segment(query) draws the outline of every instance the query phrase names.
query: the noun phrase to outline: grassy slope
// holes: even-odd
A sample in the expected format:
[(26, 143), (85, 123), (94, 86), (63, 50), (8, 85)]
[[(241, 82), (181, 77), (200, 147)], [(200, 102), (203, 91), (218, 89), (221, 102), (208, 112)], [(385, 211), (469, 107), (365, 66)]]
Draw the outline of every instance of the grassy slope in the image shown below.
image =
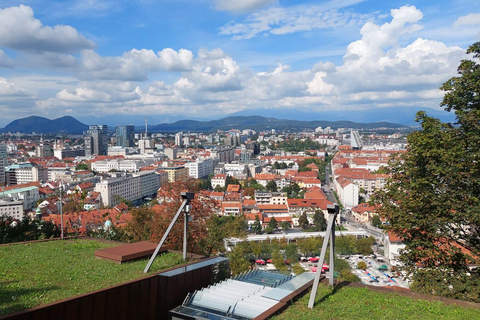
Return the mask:
[[(114, 243), (107, 243), (83, 239), (78, 240), (55, 241), (25, 245), (21, 244), (0, 247), (0, 315), (52, 302), (101, 289), (145, 276), (143, 270), (147, 263), (145, 259), (122, 264), (117, 264), (111, 261), (94, 258), (94, 252), (98, 249), (119, 245)], [(182, 263), (181, 256), (173, 253), (169, 253), (156, 259), (150, 270), (149, 275), (157, 271)]]
[(480, 319), (480, 310), (474, 309), (464, 308), (452, 305), (446, 305), (440, 302), (433, 302), (422, 300), (417, 300), (394, 294), (385, 294), (374, 292), (364, 288), (343, 287), (332, 294), (332, 289), (321, 284), (316, 297), (316, 303), (313, 310), (308, 309), (307, 306), (310, 294), (308, 293), (289, 307), (281, 314), (273, 318), (274, 320), (289, 319), (303, 319), (307, 320), (318, 319), (412, 319)]

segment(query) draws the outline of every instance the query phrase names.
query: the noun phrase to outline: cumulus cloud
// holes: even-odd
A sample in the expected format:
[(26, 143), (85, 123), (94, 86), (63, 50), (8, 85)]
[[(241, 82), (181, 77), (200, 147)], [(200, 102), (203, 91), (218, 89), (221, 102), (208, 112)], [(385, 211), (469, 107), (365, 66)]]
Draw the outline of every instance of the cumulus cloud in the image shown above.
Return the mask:
[(361, 25), (372, 17), (369, 15), (355, 13), (347, 10), (342, 11), (341, 8), (360, 1), (342, 2), (342, 5), (337, 1), (333, 1), (323, 5), (311, 6), (302, 5), (287, 7), (275, 6), (267, 8), (247, 16), (244, 22), (240, 23), (230, 22), (220, 28), (220, 34), (225, 35), (232, 35), (234, 39), (249, 39), (259, 35), (267, 35), (269, 34), (282, 35), (296, 32), (334, 28), (341, 26)]
[(170, 48), (166, 48), (156, 54), (153, 50), (141, 49), (133, 49), (125, 53), (121, 56), (115, 56), (109, 57), (101, 56), (92, 50), (86, 50), (82, 51), (81, 65), (79, 73), (79, 77), (83, 79), (91, 79), (137, 81), (144, 81), (148, 79), (149, 73), (159, 71), (162, 69), (170, 71), (184, 71), (192, 69), (193, 52), (181, 48), (178, 52)]
[[(145, 114), (167, 114), (173, 112), (190, 116), (208, 117), (223, 115), (247, 108), (290, 108), (310, 110), (343, 110), (363, 108), (401, 106), (437, 107), (443, 93), (437, 89), (442, 83), (455, 74), (459, 61), (465, 57), (464, 49), (416, 36), (421, 28), (422, 12), (413, 6), (405, 6), (391, 11), (391, 18), (383, 24), (366, 22), (361, 29), (358, 40), (351, 42), (346, 49), (342, 62), (337, 65), (328, 61), (321, 61), (304, 70), (291, 70), (287, 64), (279, 64), (273, 69), (259, 72), (240, 67), (235, 60), (220, 49), (211, 50), (201, 49), (195, 57), (189, 50), (175, 50), (168, 48), (156, 53), (150, 50), (132, 50), (119, 57), (103, 57), (90, 50), (83, 51), (82, 70), (95, 79), (106, 79), (98, 81), (84, 81), (73, 87), (58, 91), (54, 98), (39, 101), (38, 105), (41, 110), (73, 109), (83, 108), (92, 114), (132, 113)], [(182, 72), (180, 76), (170, 81), (154, 81), (150, 83), (133, 83), (128, 81), (148, 78), (149, 71), (174, 70)]]
[(0, 46), (22, 51), (37, 52), (74, 52), (82, 49), (93, 48), (95, 43), (80, 34), (73, 27), (64, 25), (58, 25), (53, 27), (45, 26), (37, 19), (34, 16), (33, 10), (29, 7), (21, 4), (20, 6), (0, 9)]
[(277, 0), (244, 0), (240, 1), (236, 0), (215, 0), (216, 9), (222, 11), (228, 11), (236, 14), (240, 14), (247, 13), (277, 2)]
[(216, 91), (226, 91), (239, 90), (241, 87), (239, 76), (239, 68), (234, 60), (228, 56), (220, 49), (215, 49), (211, 51), (207, 51), (206, 49), (200, 49), (192, 67), (192, 71), (184, 74), (175, 84), (176, 87), (181, 88), (186, 91), (194, 91), (203, 90), (215, 92)]
[(462, 16), (460, 17), (455, 21), (453, 26), (456, 27), (467, 25), (480, 25), (480, 13), (472, 13), (465, 16)]

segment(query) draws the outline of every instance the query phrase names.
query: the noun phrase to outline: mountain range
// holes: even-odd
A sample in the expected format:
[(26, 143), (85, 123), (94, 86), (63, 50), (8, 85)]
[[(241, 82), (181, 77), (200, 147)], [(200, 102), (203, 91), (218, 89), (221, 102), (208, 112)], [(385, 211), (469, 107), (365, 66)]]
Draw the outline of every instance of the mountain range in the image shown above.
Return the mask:
[(15, 120), (10, 123), (4, 128), (0, 130), (0, 132), (13, 132), (30, 133), (34, 132), (43, 134), (50, 133), (80, 134), (88, 129), (88, 125), (82, 123), (76, 119), (70, 116), (66, 116), (51, 120), (43, 117), (35, 116), (28, 117)]
[(171, 124), (177, 121), (184, 120), (191, 120), (207, 122), (213, 120), (219, 120), (226, 117), (237, 116), (260, 116), (271, 118), (305, 121), (310, 121), (314, 120), (323, 121), (352, 121), (358, 123), (364, 123), (387, 122), (401, 124), (409, 126), (419, 126), (415, 121), (415, 115), (418, 111), (423, 110), (429, 115), (439, 119), (444, 122), (453, 122), (455, 119), (455, 114), (438, 109), (415, 107), (386, 107), (363, 110), (330, 110), (318, 111), (299, 108), (300, 109), (250, 109), (241, 111), (231, 114), (221, 116), (217, 116), (192, 114), (188, 115), (170, 114), (155, 115), (135, 114), (123, 115), (125, 114), (114, 114), (106, 116), (97, 117), (87, 116), (76, 116), (76, 119), (84, 123), (106, 124), (109, 126), (113, 126), (125, 124), (132, 124), (144, 128), (145, 124), (145, 120), (147, 117), (149, 126), (153, 124)]
[[(404, 125), (386, 122), (368, 123), (360, 123), (349, 121), (304, 121), (280, 119), (269, 117), (258, 116), (233, 116), (211, 121), (183, 120), (177, 121), (173, 123), (165, 123), (148, 126), (148, 132), (177, 132), (181, 131), (202, 132), (214, 132), (218, 130), (226, 131), (232, 129), (252, 129), (258, 131), (268, 129), (285, 130), (296, 131), (306, 129), (314, 129), (318, 127), (345, 128), (367, 129), (390, 128), (403, 128), (408, 127)], [(4, 128), (0, 130), (0, 132), (43, 133), (53, 133), (80, 134), (88, 129), (87, 125), (70, 116), (67, 116), (52, 120), (46, 118), (35, 116), (19, 119), (13, 121)], [(143, 131), (143, 126), (136, 127), (137, 131)]]

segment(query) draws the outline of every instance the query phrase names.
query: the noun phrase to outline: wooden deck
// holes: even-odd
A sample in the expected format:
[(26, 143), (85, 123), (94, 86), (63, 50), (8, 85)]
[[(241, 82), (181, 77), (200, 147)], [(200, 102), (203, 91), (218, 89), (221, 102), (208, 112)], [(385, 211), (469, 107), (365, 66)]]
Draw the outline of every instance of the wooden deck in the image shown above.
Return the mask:
[[(147, 241), (136, 242), (138, 243), (125, 244), (115, 247), (97, 250), (95, 253), (95, 257), (116, 261), (114, 262), (121, 263), (137, 259), (148, 257), (152, 255), (157, 247), (158, 243), (155, 243)], [(160, 249), (159, 254), (168, 250), (168, 246), (164, 246)]]

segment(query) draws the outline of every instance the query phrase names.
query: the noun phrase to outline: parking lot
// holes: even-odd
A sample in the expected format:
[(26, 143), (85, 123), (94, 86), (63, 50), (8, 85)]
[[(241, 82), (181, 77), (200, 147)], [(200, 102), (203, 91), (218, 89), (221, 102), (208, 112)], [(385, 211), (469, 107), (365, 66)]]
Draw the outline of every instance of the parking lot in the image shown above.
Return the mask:
[[(376, 259), (371, 256), (362, 257), (364, 256), (353, 255), (346, 259), (349, 263), (352, 269), (352, 272), (356, 274), (360, 279), (362, 283), (374, 286), (397, 286), (405, 288), (409, 288), (408, 283), (403, 279), (403, 275), (399, 276), (398, 277), (397, 272), (391, 272), (391, 267), (388, 263), (384, 262), (380, 262)], [(367, 270), (361, 270), (357, 268), (359, 261), (364, 261), (367, 266)], [(378, 269), (383, 265), (387, 266), (387, 270)]]
[[(409, 288), (408, 283), (403, 280), (403, 275), (399, 277), (396, 272), (391, 272), (391, 266), (387, 263), (380, 256), (376, 259), (371, 256), (366, 257), (358, 255), (353, 255), (348, 257), (344, 257), (348, 262), (352, 269), (352, 273), (356, 274), (363, 284), (375, 286), (397, 286), (405, 288)], [(311, 261), (304, 261), (300, 263), (306, 272), (312, 272), (312, 267), (315, 271), (318, 264)], [(367, 264), (367, 270), (361, 270), (357, 268), (358, 262), (363, 261)], [(388, 270), (380, 270), (382, 265), (386, 266)], [(377, 259), (380, 258), (379, 261)]]

